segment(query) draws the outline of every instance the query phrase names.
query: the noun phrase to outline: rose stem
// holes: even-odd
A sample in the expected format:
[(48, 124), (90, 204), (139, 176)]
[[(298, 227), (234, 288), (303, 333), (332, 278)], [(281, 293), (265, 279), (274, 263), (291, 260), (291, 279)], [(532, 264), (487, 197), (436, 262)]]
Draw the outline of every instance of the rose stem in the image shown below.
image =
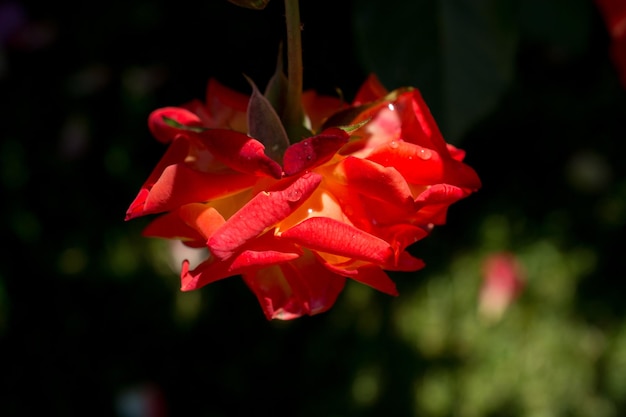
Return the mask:
[(285, 7), (287, 38), (288, 78), (287, 106), (285, 110), (284, 121), (290, 141), (298, 142), (301, 138), (292, 137), (291, 132), (298, 132), (302, 125), (301, 99), (303, 84), (302, 50), (301, 41), (301, 26), (299, 8), (299, 0), (285, 0)]

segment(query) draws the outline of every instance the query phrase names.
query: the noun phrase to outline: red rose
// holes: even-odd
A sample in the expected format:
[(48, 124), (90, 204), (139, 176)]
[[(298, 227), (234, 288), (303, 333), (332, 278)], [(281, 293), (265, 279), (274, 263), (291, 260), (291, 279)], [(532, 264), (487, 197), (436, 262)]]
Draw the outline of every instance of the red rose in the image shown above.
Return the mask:
[[(388, 294), (397, 295), (395, 285), (383, 270), (412, 271), (422, 268), (424, 263), (405, 251), (408, 246), (427, 235), (434, 225), (444, 223), (448, 206), (479, 188), (481, 183), (475, 172), (462, 162), (465, 153), (446, 143), (419, 92), (413, 88), (388, 92), (371, 76), (350, 106), (343, 105), (339, 100), (304, 92), (303, 107), (313, 136), (288, 146), (278, 161), (270, 158), (261, 142), (246, 135), (246, 98), (210, 80), (206, 104), (194, 103), (183, 108), (171, 107), (157, 110), (150, 115), (149, 125), (157, 140), (170, 143), (168, 150), (146, 182), (127, 212), (127, 219), (154, 213), (165, 213), (146, 228), (145, 235), (181, 240), (191, 247), (207, 247), (210, 253), (209, 258), (191, 271), (187, 261), (182, 266), (182, 291), (192, 290), (229, 276), (240, 275), (258, 298), (267, 318), (291, 319), (306, 314), (311, 315), (329, 310), (348, 277)], [(359, 127), (354, 130), (329, 127), (336, 123)]]
[(611, 57), (618, 71), (621, 83), (626, 89), (626, 1), (622, 0), (595, 0), (603, 16), (612, 40), (610, 48)]

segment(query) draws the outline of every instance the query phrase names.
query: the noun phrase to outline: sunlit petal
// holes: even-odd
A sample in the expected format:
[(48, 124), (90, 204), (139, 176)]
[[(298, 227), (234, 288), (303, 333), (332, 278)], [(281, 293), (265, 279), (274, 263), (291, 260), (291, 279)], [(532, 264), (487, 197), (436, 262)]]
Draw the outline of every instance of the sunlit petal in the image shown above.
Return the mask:
[(154, 183), (149, 192), (143, 199), (143, 214), (157, 213), (173, 209), (182, 205), (194, 202), (201, 202), (238, 192), (253, 185), (257, 181), (254, 177), (237, 173), (213, 174), (204, 173), (193, 169), (184, 164), (177, 164), (166, 167), (160, 178)]
[(427, 185), (445, 183), (474, 190), (478, 189), (481, 184), (477, 175), (473, 169), (463, 163), (451, 158), (443, 158), (433, 150), (403, 141), (396, 141), (380, 146), (369, 155), (368, 159), (384, 166), (391, 166), (398, 170), (409, 183), (420, 185)]
[(208, 245), (213, 255), (221, 259), (227, 259), (241, 246), (261, 233), (268, 228), (284, 219), (298, 207), (303, 204), (320, 183), (322, 179), (318, 174), (310, 173), (301, 177), (284, 189), (270, 192), (261, 192), (255, 196), (226, 222), (223, 226), (218, 229), (208, 241)]
[(143, 185), (137, 196), (128, 209), (126, 215), (126, 220), (152, 213), (145, 210), (146, 201), (149, 197), (151, 189), (161, 176), (163, 172), (168, 166), (182, 163), (185, 159), (189, 151), (190, 145), (186, 139), (182, 138), (178, 138), (170, 144), (166, 152)]
[(349, 157), (338, 163), (335, 172), (336, 178), (343, 183), (350, 189), (352, 193), (365, 195), (374, 199), (405, 207), (413, 207), (413, 196), (405, 178), (393, 167), (385, 167), (372, 161), (364, 160), (353, 157)]
[(281, 237), (292, 241), (305, 247), (315, 250), (352, 258), (367, 260), (372, 262), (381, 263), (387, 262), (392, 255), (392, 250), (387, 242), (357, 228), (332, 219), (321, 217), (314, 217), (306, 220), (286, 231), (281, 233)]

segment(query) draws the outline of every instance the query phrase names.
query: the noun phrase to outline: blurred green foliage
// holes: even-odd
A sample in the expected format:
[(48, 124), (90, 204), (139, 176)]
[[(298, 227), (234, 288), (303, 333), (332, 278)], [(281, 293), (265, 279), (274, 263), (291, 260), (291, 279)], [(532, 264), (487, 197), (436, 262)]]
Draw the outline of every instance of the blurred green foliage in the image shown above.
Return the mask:
[[(124, 211), (164, 150), (149, 134), (145, 120), (152, 109), (202, 98), (210, 76), (247, 93), (246, 74), (262, 87), (271, 76), (283, 30), (281, 1), (273, 0), (262, 12), (238, 8), (225, 0), (204, 2), (122, 1), (76, 4), (68, 14), (61, 3), (28, 1), (0, 3), (0, 93), (3, 122), (0, 126), (1, 231), (5, 239), (0, 267), (0, 416), (135, 416), (128, 405), (154, 392), (169, 416), (236, 416), (263, 413), (304, 416), (446, 416), (617, 417), (626, 413), (626, 314), (623, 254), (626, 217), (626, 169), (623, 163), (626, 133), (626, 97), (608, 55), (609, 36), (592, 1), (367, 0), (302, 2), (305, 86), (333, 95), (338, 87), (349, 99), (369, 72), (376, 71), (389, 89), (408, 84), (420, 87), (447, 137), (467, 151), (467, 161), (480, 174), (485, 188), (451, 208), (448, 223), (411, 249), (428, 264), (422, 272), (393, 274), (401, 295), (394, 299), (351, 281), (330, 312), (292, 322), (267, 322), (253, 296), (238, 277), (224, 280), (192, 293), (181, 293), (169, 243), (140, 237), (148, 218), (123, 223)], [(500, 251), (514, 254), (525, 269), (524, 289), (499, 319), (488, 319), (478, 311), (485, 258)]]

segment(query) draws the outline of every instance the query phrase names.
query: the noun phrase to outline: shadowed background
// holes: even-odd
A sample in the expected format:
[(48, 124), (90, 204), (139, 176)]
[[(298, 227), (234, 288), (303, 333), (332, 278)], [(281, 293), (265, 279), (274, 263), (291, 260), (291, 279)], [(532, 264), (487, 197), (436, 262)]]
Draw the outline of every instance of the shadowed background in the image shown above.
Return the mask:
[[(179, 292), (178, 267), (172, 263), (168, 243), (140, 237), (149, 218), (123, 222), (125, 211), (165, 148), (148, 134), (147, 116), (153, 109), (203, 98), (209, 76), (246, 93), (245, 73), (263, 87), (273, 71), (284, 28), (281, 1), (273, 0), (265, 11), (244, 10), (225, 1), (115, 1), (75, 6), (26, 0), (0, 2), (0, 175), (3, 248), (0, 265), (0, 416), (242, 416), (260, 412), (300, 416), (546, 416), (615, 417), (626, 414), (626, 336), (624, 268), (626, 96), (608, 54), (609, 36), (593, 1), (388, 0), (302, 1), (305, 87), (351, 99), (368, 74), (375, 71), (389, 90), (409, 84), (421, 89), (447, 140), (468, 151), (466, 160), (480, 175), (484, 189), (451, 207), (448, 223), (410, 249), (428, 265), (419, 272), (393, 274), (401, 296), (392, 298), (351, 281), (330, 312), (289, 322), (267, 322), (254, 296), (236, 276), (188, 294)], [(480, 309), (485, 260), (507, 252), (521, 265), (523, 289), (502, 315), (485, 315)]]

